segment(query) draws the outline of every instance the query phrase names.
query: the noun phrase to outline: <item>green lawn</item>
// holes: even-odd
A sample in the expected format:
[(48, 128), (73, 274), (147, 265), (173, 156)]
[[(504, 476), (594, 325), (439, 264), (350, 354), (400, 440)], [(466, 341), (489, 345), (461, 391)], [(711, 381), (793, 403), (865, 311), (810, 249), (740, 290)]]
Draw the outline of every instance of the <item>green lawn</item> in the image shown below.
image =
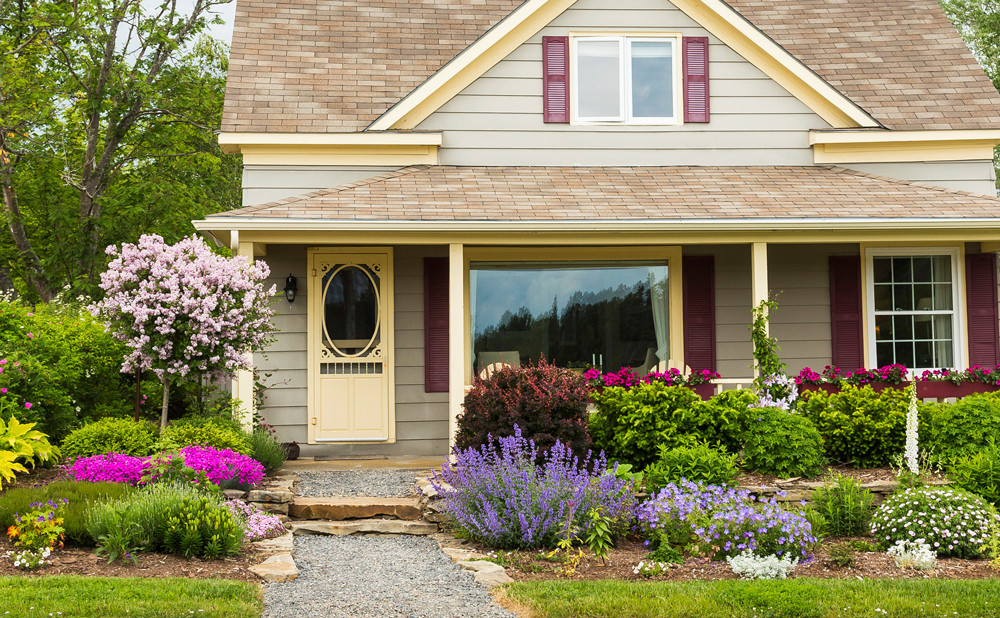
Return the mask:
[(990, 617), (1000, 615), (1000, 580), (825, 580), (804, 578), (780, 581), (646, 582), (599, 581), (589, 582), (523, 582), (510, 585), (504, 591), (507, 598), (532, 611), (534, 616), (575, 618), (607, 616), (617, 618), (645, 617), (740, 618), (839, 618), (861, 616), (868, 618), (933, 616)]
[(52, 576), (48, 577), (0, 577), (0, 616), (47, 616), (51, 615), (107, 617), (177, 617), (191, 614), (207, 617), (259, 617), (263, 606), (259, 586), (230, 580), (198, 579), (113, 578), (70, 576)]

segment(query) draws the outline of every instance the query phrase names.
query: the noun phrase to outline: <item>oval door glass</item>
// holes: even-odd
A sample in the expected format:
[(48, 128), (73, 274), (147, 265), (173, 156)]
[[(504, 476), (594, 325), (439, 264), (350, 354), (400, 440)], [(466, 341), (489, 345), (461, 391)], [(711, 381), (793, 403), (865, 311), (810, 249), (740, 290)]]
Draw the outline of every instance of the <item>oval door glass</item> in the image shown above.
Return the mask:
[(362, 353), (377, 341), (379, 322), (379, 297), (376, 280), (373, 274), (357, 266), (348, 265), (332, 270), (324, 279), (324, 326), (327, 342), (337, 351), (344, 355), (355, 356)]

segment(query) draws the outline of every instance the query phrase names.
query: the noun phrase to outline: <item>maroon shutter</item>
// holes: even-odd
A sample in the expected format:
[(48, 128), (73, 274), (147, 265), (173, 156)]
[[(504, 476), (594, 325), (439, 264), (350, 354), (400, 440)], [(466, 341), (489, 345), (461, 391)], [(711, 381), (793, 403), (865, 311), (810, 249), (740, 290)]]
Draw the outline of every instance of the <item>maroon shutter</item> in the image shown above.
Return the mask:
[(684, 121), (694, 123), (708, 123), (710, 119), (709, 70), (709, 42), (707, 37), (684, 37), (682, 41), (683, 52), (682, 56), (683, 62), (684, 112)]
[(716, 370), (715, 301), (714, 268), (714, 256), (683, 256), (683, 288), (684, 344), (685, 364), (693, 370)]
[(545, 123), (569, 123), (569, 38), (565, 36), (544, 36), (542, 44), (543, 56), (543, 117)]
[(864, 366), (862, 329), (863, 325), (861, 302), (861, 256), (830, 256), (829, 261), (831, 324), (832, 354), (832, 364), (847, 371), (852, 371)]
[(447, 258), (424, 258), (424, 335), (425, 357), (425, 392), (447, 392), (449, 375), (448, 358), (448, 324), (449, 270)]
[(969, 349), (970, 353), (970, 365), (979, 365), (990, 368), (995, 367), (1000, 360), (1000, 318), (998, 314), (997, 257), (995, 253), (966, 254), (966, 271)]

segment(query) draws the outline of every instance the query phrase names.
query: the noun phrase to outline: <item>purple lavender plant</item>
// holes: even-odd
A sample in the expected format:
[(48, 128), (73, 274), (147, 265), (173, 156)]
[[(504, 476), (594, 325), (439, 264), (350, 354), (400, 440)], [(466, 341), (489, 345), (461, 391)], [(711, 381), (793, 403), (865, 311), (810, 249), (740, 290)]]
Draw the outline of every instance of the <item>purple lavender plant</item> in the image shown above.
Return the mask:
[(787, 511), (778, 505), (774, 498), (760, 499), (746, 491), (721, 486), (707, 485), (683, 480), (677, 484), (669, 484), (639, 507), (637, 516), (640, 527), (648, 538), (657, 543), (681, 540), (685, 544), (694, 545), (702, 553), (717, 559), (738, 554), (747, 550), (761, 556), (770, 555), (810, 558), (812, 548), (817, 542), (809, 523), (802, 515)]
[(514, 425), (514, 435), (493, 440), (492, 435), (483, 446), (457, 451), (454, 466), (444, 466), (432, 475), (432, 485), (442, 495), (444, 511), (452, 516), (463, 530), (476, 539), (498, 548), (529, 548), (553, 545), (568, 532), (575, 537), (585, 531), (589, 525), (586, 516), (591, 509), (602, 509), (619, 531), (626, 529), (634, 518), (635, 495), (633, 481), (615, 476), (616, 465), (609, 471), (603, 453), (594, 459), (590, 453), (581, 461), (561, 441), (539, 455), (535, 442), (523, 438), (519, 427)]

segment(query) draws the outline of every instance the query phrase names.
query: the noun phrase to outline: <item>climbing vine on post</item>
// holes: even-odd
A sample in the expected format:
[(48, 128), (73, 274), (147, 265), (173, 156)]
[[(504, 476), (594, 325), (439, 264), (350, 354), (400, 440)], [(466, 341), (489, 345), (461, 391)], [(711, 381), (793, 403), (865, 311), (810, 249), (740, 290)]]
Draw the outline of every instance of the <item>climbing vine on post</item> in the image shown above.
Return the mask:
[(752, 322), (749, 327), (753, 344), (753, 352), (755, 373), (754, 386), (755, 391), (760, 395), (770, 391), (772, 376), (784, 375), (786, 367), (778, 355), (780, 349), (775, 338), (768, 335), (769, 312), (777, 308), (777, 302), (772, 300), (761, 301), (752, 311)]

